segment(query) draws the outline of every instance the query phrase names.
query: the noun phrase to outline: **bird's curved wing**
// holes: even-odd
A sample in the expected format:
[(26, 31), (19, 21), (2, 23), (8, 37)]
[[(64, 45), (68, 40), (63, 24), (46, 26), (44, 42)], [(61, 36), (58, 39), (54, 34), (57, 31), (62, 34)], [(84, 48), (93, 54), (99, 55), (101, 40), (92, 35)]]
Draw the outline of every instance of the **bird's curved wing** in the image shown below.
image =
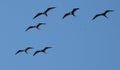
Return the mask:
[(99, 15), (100, 17), (100, 14), (98, 14), (94, 16), (92, 20), (96, 19)]
[(107, 14), (109, 12), (113, 12), (115, 10), (107, 10), (103, 13)]
[(33, 49), (33, 47), (27, 47), (26, 50), (31, 49)]
[(24, 52), (24, 50), (18, 50), (15, 54), (15, 55), (21, 52)]
[(68, 16), (70, 15), (70, 13), (66, 13), (63, 17), (63, 19)]
[(46, 47), (43, 49), (44, 51), (50, 48), (53, 48), (51, 47)]
[(32, 28), (34, 28), (34, 26), (30, 26), (24, 31), (27, 31)]
[(48, 8), (45, 12), (46, 13), (50, 10), (55, 8), (57, 7), (52, 7)]
[(38, 53), (42, 51), (38, 50), (32, 55), (34, 56)]
[(41, 25), (45, 25), (47, 23), (38, 23), (37, 26), (38, 27)]
[(73, 14), (74, 12), (80, 9), (78, 8), (74, 8), (72, 11)]
[(43, 14), (44, 13), (40, 13), (36, 14), (33, 18), (34, 19), (39, 16)]
[(29, 49), (33, 49), (33, 47), (27, 47), (25, 50), (26, 54)]
[(28, 47), (25, 49), (25, 53), (28, 54), (28, 52), (26, 52), (30, 49), (34, 49), (32, 47)]

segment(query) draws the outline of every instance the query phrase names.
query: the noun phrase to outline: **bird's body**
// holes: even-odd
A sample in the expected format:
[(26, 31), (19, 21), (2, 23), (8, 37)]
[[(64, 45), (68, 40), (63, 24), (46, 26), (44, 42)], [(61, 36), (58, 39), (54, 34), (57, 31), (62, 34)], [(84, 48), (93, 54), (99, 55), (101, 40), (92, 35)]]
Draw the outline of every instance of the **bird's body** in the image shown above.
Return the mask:
[(105, 16), (103, 17), (109, 18), (105, 15), (108, 14), (106, 13), (113, 12), (113, 10), (105, 10), (105, 12), (100, 14), (96, 14), (93, 18), (92, 20), (93, 20), (100, 16)]
[(50, 48), (53, 48), (51, 47), (45, 47), (44, 49), (35, 51), (36, 52), (32, 55), (34, 56), (39, 53), (42, 52), (46, 54), (46, 50)]
[(79, 8), (74, 8), (73, 10), (67, 13), (63, 16), (63, 19), (68, 16), (71, 15), (75, 16), (74, 12), (75, 14), (75, 11), (79, 10)]
[(29, 26), (25, 31), (29, 31), (27, 30), (34, 28), (39, 29), (39, 26), (47, 24), (45, 23), (38, 23), (38, 24), (33, 26)]
[(21, 52), (25, 52), (27, 54), (29, 53), (27, 51), (30, 49), (34, 49), (31, 47), (27, 47), (27, 48), (22, 50), (18, 50), (15, 54), (15, 55)]
[(41, 15), (43, 15), (48, 16), (47, 12), (51, 10), (52, 9), (57, 8), (55, 7), (51, 7), (47, 9), (43, 12), (41, 12), (35, 15), (33, 18), (34, 19)]

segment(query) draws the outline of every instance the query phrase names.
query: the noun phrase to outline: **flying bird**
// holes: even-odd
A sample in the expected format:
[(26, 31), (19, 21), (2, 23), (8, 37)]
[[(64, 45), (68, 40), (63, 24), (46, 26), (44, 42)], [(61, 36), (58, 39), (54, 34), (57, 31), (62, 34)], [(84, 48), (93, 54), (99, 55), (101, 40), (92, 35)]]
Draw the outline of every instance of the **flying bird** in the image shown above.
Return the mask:
[(22, 50), (18, 50), (15, 54), (15, 55), (21, 52), (25, 52), (27, 54), (29, 53), (27, 51), (30, 49), (34, 49), (31, 47), (27, 47), (27, 48)]
[(38, 24), (33, 26), (29, 26), (25, 31), (29, 31), (27, 30), (34, 28), (39, 29), (39, 26), (47, 24), (45, 23), (38, 23)]
[(63, 19), (68, 16), (71, 15), (75, 16), (75, 11), (79, 10), (79, 8), (74, 8), (73, 10), (67, 13), (63, 16)]
[(55, 7), (51, 7), (47, 9), (43, 12), (41, 12), (35, 15), (33, 18), (34, 19), (39, 16), (42, 15), (48, 16), (47, 12), (51, 10), (52, 9), (57, 8)]
[(44, 49), (35, 51), (36, 52), (32, 55), (34, 56), (39, 53), (42, 52), (46, 54), (46, 50), (50, 48), (53, 48), (51, 47), (45, 47)]
[(100, 16), (104, 16), (104, 17), (108, 18), (106, 15), (107, 13), (115, 11), (113, 10), (105, 10), (105, 12), (100, 14), (96, 14), (93, 18), (92, 20), (93, 20)]

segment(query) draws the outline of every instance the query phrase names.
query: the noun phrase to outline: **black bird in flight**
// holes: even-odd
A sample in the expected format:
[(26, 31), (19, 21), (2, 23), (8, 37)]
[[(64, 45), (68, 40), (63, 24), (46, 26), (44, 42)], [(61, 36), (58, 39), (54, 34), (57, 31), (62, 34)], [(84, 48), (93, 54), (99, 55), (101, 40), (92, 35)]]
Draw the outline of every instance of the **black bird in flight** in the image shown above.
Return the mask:
[(29, 31), (27, 30), (34, 28), (39, 29), (39, 26), (47, 24), (45, 23), (38, 23), (38, 24), (33, 26), (29, 26), (25, 31)]
[(113, 10), (105, 10), (105, 12), (100, 14), (96, 14), (93, 18), (92, 20), (93, 20), (100, 16), (104, 16), (104, 17), (108, 18), (106, 15), (107, 13), (115, 11)]
[(36, 52), (32, 55), (34, 56), (38, 53), (42, 52), (46, 54), (46, 50), (50, 48), (53, 48), (51, 47), (45, 47), (44, 49), (35, 51)]
[(79, 10), (79, 8), (74, 8), (73, 10), (67, 13), (63, 16), (63, 19), (68, 16), (71, 15), (75, 16), (74, 12), (75, 14), (75, 11)]
[(25, 52), (27, 54), (29, 53), (27, 51), (30, 49), (34, 49), (31, 47), (27, 47), (27, 48), (22, 50), (18, 50), (15, 54), (15, 55), (21, 52)]
[(57, 8), (55, 7), (51, 7), (47, 9), (43, 12), (41, 12), (35, 15), (33, 18), (34, 19), (39, 16), (42, 15), (48, 16), (47, 12), (51, 10), (52, 9)]

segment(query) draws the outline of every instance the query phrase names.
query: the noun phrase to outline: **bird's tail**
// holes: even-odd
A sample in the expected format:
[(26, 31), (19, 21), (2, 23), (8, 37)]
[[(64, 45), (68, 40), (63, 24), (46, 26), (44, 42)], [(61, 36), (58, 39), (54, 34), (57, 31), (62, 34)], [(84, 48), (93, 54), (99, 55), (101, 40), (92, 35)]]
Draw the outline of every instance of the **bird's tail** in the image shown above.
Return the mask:
[(49, 16), (47, 15), (49, 14), (45, 13), (44, 12), (45, 16)]
[(25, 51), (26, 54), (29, 54), (27, 53), (29, 52)]
[(76, 16), (73, 11), (72, 14), (74, 16)]
[(43, 53), (48, 54), (46, 52)]
[(35, 54), (32, 55), (35, 56)]
[(108, 18), (105, 14), (104, 17)]
[(39, 30), (40, 28), (39, 27), (35, 27)]

